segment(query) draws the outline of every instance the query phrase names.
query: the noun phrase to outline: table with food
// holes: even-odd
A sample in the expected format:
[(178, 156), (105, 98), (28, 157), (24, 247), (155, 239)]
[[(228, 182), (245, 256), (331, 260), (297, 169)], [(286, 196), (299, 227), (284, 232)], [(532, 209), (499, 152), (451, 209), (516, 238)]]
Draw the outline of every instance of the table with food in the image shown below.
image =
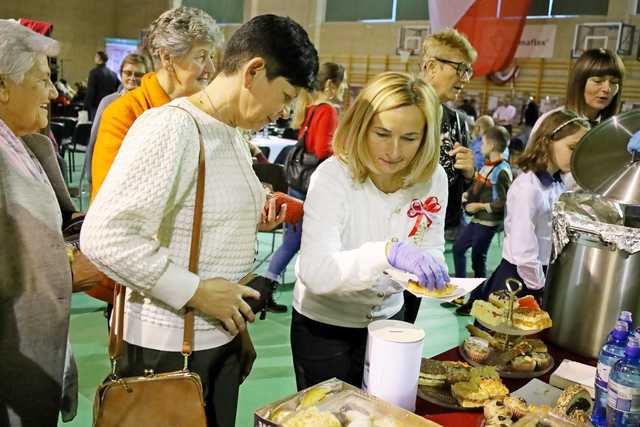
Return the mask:
[[(595, 426), (640, 427), (640, 326), (634, 329), (633, 318), (640, 319), (640, 154), (630, 154), (626, 148), (631, 138), (640, 139), (640, 110), (632, 110), (605, 120), (586, 134), (576, 146), (572, 156), (572, 173), (579, 189), (563, 194), (553, 208), (552, 229), (552, 252), (541, 302), (523, 292), (523, 284), (514, 279), (507, 280), (507, 289), (490, 293), (486, 299), (475, 300), (471, 308), (472, 319), (458, 345), (430, 358), (422, 358), (423, 341), (429, 334), (405, 322), (390, 320), (375, 321), (369, 324), (364, 380), (362, 390), (333, 379), (257, 410), (255, 426), (400, 426), (427, 425), (486, 427)], [(469, 293), (484, 280), (452, 278), (444, 289), (430, 290), (421, 287), (411, 275), (391, 269), (385, 272), (398, 286), (421, 298), (450, 302)]]

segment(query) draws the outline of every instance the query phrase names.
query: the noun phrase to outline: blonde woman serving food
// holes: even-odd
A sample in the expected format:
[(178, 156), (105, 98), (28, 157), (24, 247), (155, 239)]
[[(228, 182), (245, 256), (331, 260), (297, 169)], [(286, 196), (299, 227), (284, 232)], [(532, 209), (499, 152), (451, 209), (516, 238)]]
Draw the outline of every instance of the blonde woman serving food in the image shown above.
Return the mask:
[(446, 173), (439, 164), (441, 107), (437, 96), (428, 83), (403, 73), (387, 72), (381, 74), (364, 89), (347, 112), (334, 138), (334, 156), (321, 164), (312, 177), (305, 205), (304, 224), (300, 254), (296, 267), (291, 339), (298, 390), (335, 376), (357, 386), (361, 386), (368, 323), (380, 319), (401, 319), (403, 314), (403, 290), (383, 274), (385, 270), (393, 267), (416, 275), (422, 285), (431, 289), (444, 287), (449, 278), (444, 260), (444, 221), (448, 192)]

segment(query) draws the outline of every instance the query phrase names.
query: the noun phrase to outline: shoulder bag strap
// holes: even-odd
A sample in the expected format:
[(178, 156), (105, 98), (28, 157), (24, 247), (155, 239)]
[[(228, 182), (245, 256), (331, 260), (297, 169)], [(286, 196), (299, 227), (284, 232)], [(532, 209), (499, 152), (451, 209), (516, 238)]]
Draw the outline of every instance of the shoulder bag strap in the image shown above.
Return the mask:
[(304, 125), (302, 135), (297, 139), (300, 140), (305, 140), (308, 130), (312, 122), (313, 117), (317, 109), (320, 104), (319, 104), (312, 108), (311, 113), (309, 119), (305, 121), (303, 125)]
[[(182, 109), (192, 118), (198, 132), (199, 140), (199, 154), (195, 204), (191, 242), (189, 264), (189, 271), (197, 274), (198, 269), (201, 235), (201, 228), (204, 198), (205, 172), (205, 160), (204, 147), (201, 130), (197, 121), (190, 112), (181, 107), (174, 105), (170, 107)], [(109, 337), (109, 354), (112, 361), (113, 368), (113, 374), (115, 374), (115, 362), (121, 353), (123, 337), (124, 309), (125, 295), (124, 286), (117, 284), (114, 289), (115, 300), (113, 322)], [(187, 358), (192, 353), (194, 330), (194, 314), (192, 308), (185, 308), (184, 331), (182, 353), (185, 358), (185, 371), (187, 367)]]

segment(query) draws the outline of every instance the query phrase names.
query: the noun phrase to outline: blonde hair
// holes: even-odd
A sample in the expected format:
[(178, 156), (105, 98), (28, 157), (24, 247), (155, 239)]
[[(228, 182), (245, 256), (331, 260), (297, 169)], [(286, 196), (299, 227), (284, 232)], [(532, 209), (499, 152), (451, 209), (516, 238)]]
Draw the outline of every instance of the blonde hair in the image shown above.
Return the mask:
[(465, 62), (471, 64), (477, 59), (477, 52), (465, 36), (453, 28), (448, 28), (430, 35), (424, 40), (422, 48), (423, 60), (434, 57), (439, 57), (444, 55), (446, 50), (455, 50), (463, 55)]
[(430, 85), (417, 77), (402, 72), (383, 72), (365, 86), (347, 111), (335, 134), (333, 145), (335, 156), (347, 165), (355, 181), (363, 182), (369, 175), (374, 163), (368, 149), (367, 138), (368, 131), (375, 115), (382, 112), (413, 105), (419, 108), (425, 119), (425, 127), (420, 147), (407, 167), (399, 173), (403, 175), (403, 187), (409, 187), (417, 183), (429, 182), (439, 162), (440, 146), (440, 126), (442, 115), (442, 108), (438, 97)]
[(487, 130), (495, 125), (494, 121), (492, 117), (488, 115), (482, 115), (476, 120), (475, 124), (475, 128), (480, 130), (482, 132), (478, 135), (482, 136)]

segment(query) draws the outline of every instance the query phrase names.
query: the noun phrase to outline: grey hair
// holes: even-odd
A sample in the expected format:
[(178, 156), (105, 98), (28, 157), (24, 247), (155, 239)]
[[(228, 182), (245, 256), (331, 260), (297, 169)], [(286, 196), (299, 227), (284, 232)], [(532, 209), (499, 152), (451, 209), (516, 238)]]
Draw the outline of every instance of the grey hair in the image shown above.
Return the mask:
[(55, 56), (60, 52), (60, 43), (53, 39), (37, 33), (13, 20), (0, 19), (0, 76), (6, 77), (17, 83), (22, 82), (24, 76), (33, 66), (38, 55)]
[(224, 35), (216, 23), (215, 19), (201, 9), (183, 6), (165, 11), (149, 26), (145, 40), (145, 46), (155, 58), (159, 57), (161, 49), (165, 49), (172, 58), (179, 58), (187, 54), (195, 42), (209, 42), (217, 49), (221, 49), (224, 42)]

